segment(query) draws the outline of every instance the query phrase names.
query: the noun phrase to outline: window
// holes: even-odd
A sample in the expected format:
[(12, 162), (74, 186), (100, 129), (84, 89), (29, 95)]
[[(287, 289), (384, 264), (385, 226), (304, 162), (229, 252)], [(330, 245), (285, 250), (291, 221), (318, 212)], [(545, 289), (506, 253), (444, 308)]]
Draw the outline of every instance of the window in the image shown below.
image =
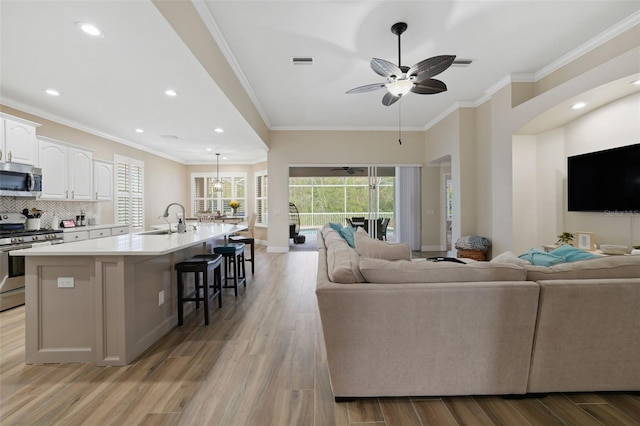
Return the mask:
[(228, 203), (234, 200), (239, 202), (238, 215), (246, 215), (247, 206), (246, 199), (246, 174), (221, 174), (220, 179), (223, 185), (222, 191), (216, 192), (213, 189), (216, 178), (216, 174), (192, 174), (192, 186), (191, 191), (192, 197), (192, 211), (194, 215), (210, 214), (214, 214), (218, 212), (222, 214), (231, 214), (231, 209)]
[(268, 221), (267, 209), (268, 199), (267, 195), (268, 191), (268, 177), (266, 171), (256, 173), (255, 180), (256, 196), (255, 194), (256, 218), (256, 224), (267, 225)]
[(127, 224), (134, 230), (140, 230), (144, 229), (144, 199), (143, 195), (144, 169), (144, 162), (119, 155), (114, 155), (115, 168), (116, 170), (115, 177), (116, 201), (114, 205), (116, 222), (118, 224)]

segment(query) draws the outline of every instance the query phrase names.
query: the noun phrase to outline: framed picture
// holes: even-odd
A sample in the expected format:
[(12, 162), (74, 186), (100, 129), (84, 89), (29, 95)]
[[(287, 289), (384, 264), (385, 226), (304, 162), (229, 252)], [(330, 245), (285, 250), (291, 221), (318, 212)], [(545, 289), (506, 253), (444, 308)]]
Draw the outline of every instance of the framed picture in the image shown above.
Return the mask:
[(577, 243), (577, 247), (580, 249), (591, 251), (595, 250), (595, 245), (594, 234), (591, 232), (576, 232)]

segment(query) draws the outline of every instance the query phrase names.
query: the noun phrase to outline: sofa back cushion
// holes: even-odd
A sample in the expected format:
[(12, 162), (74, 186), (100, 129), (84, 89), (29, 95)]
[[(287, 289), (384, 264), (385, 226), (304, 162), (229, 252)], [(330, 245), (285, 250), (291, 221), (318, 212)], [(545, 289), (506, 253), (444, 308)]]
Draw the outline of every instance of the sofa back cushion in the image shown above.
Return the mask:
[(374, 283), (432, 283), (455, 282), (520, 281), (525, 281), (527, 271), (521, 266), (510, 264), (475, 262), (464, 264), (449, 262), (433, 262), (425, 260), (417, 261), (398, 260), (394, 261), (366, 258), (362, 257), (360, 261), (360, 270), (367, 282)]
[(328, 227), (322, 229), (322, 234), (326, 248), (327, 264), (327, 273), (329, 278), (332, 282), (350, 284), (364, 282), (365, 280), (359, 269), (359, 265), (360, 257), (354, 249), (334, 230)]
[(623, 278), (636, 278), (640, 277), (640, 256), (601, 256), (594, 259), (577, 261), (569, 263), (561, 263), (550, 267), (534, 266), (525, 266), (527, 273), (527, 280), (535, 281), (546, 280), (592, 279)]
[(411, 260), (411, 249), (409, 245), (405, 243), (396, 243), (383, 241), (371, 238), (365, 231), (359, 228), (354, 234), (356, 252), (362, 257), (391, 260)]

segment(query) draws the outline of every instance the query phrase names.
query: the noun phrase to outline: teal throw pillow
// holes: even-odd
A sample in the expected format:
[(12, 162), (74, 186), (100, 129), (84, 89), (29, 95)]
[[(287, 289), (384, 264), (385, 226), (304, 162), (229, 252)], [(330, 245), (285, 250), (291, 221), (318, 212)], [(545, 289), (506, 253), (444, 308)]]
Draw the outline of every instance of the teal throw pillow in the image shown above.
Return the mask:
[(342, 227), (339, 223), (329, 223), (329, 226), (334, 230), (347, 242), (350, 247), (355, 248), (354, 229), (353, 227), (349, 226)]
[(350, 247), (355, 248), (354, 228), (350, 226), (346, 226), (341, 229), (340, 233), (341, 235), (346, 241)]
[(564, 244), (548, 253), (556, 256), (563, 257), (566, 262), (573, 262), (583, 260), (587, 260), (592, 259), (600, 257), (599, 256), (584, 250)]
[(529, 261), (532, 265), (545, 266), (552, 266), (559, 263), (564, 263), (565, 261), (564, 257), (559, 256), (536, 249), (531, 248), (525, 253), (517, 257)]

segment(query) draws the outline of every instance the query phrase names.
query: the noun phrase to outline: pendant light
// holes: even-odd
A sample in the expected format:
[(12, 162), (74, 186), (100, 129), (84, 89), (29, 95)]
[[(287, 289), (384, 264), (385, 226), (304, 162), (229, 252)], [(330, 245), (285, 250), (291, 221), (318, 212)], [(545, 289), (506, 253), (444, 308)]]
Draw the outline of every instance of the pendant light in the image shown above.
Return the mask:
[(219, 159), (220, 153), (216, 153), (216, 179), (214, 183), (213, 184), (213, 191), (216, 192), (221, 192), (223, 188), (223, 185), (219, 177)]

